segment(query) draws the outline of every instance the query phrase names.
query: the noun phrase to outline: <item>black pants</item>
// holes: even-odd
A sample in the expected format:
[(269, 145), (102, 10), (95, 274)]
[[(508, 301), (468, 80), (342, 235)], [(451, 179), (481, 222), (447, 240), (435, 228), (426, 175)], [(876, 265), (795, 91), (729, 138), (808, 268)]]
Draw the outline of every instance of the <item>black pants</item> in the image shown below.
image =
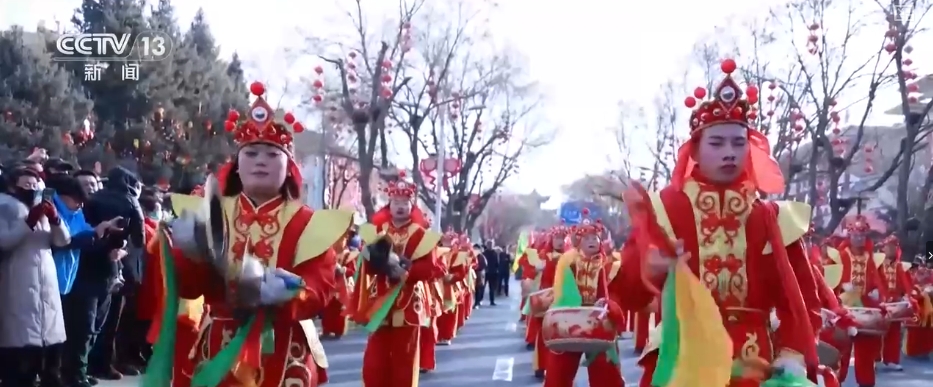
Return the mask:
[(504, 294), (505, 298), (509, 296), (509, 287), (510, 277), (508, 274), (504, 275), (499, 276), (499, 292), (500, 294)]
[(62, 302), (67, 339), (65, 343), (62, 358), (62, 375), (65, 382), (76, 383), (87, 379), (88, 357), (90, 352), (107, 319), (111, 302), (111, 296), (107, 291), (105, 285), (101, 284), (98, 289), (75, 286), (69, 294), (63, 296)]
[(478, 277), (475, 286), (474, 303), (474, 307), (478, 307), (481, 303), (485, 295), (485, 290), (486, 284), (485, 277)]
[(139, 286), (132, 285), (125, 288), (124, 297), (124, 305), (117, 332), (117, 340), (119, 344), (116, 355), (117, 361), (124, 365), (139, 367), (145, 366), (146, 361), (151, 353), (151, 347), (147, 341), (147, 335), (149, 326), (149, 322), (138, 319), (138, 293)]
[(110, 295), (110, 301), (106, 319), (104, 321), (96, 340), (92, 345), (88, 360), (88, 367), (91, 374), (105, 373), (113, 367), (115, 363), (117, 352), (117, 342), (118, 330), (125, 302), (123, 291)]
[(60, 371), (61, 365), (61, 354), (63, 347), (62, 343), (41, 347), (34, 346), (15, 348), (2, 348), (2, 352), (4, 373), (3, 378), (4, 386), (23, 386), (28, 387), (33, 386), (38, 377), (41, 381), (40, 386), (57, 387), (62, 386)]
[(487, 275), (485, 281), (488, 287), (488, 298), (491, 305), (495, 303), (495, 298), (499, 290), (499, 283), (500, 283), (498, 275)]

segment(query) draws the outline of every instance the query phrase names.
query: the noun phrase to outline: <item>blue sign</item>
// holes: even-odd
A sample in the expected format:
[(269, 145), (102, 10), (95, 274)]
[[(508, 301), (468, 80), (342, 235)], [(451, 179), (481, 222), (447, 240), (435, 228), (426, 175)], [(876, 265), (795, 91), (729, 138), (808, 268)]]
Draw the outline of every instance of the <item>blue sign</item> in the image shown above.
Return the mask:
[(601, 219), (602, 213), (601, 209), (596, 204), (582, 201), (576, 201), (574, 202), (566, 202), (562, 204), (559, 210), (559, 217), (564, 224), (573, 225), (579, 224), (583, 218), (583, 210), (584, 208), (589, 210), (589, 219)]

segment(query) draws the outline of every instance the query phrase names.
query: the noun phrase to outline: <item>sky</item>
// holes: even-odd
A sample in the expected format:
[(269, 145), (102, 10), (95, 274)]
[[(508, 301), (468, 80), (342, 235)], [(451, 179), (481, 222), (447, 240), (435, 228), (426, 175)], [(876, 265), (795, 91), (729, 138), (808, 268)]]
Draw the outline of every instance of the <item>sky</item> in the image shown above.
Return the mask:
[[(734, 21), (762, 16), (780, 0), (723, 0), (667, 2), (635, 1), (577, 0), (571, 3), (525, 0), (503, 0), (497, 6), (490, 21), (492, 33), (519, 51), (527, 59), (527, 77), (539, 82), (547, 98), (546, 106), (540, 111), (540, 121), (558, 130), (554, 141), (525, 158), (520, 175), (507, 183), (507, 189), (524, 192), (535, 189), (559, 202), (561, 187), (584, 175), (618, 168), (619, 155), (611, 130), (618, 122), (620, 99), (650, 106), (662, 84), (671, 79), (682, 79), (692, 47), (698, 38), (711, 34), (716, 27), (726, 26), (727, 33), (742, 35)], [(265, 0), (261, 2), (236, 0), (180, 0), (174, 2), (180, 24), (186, 26), (200, 6), (204, 9), (213, 32), (225, 55), (236, 51), (255, 67), (250, 74), (262, 78), (275, 77), (282, 65), (282, 47), (296, 42), (297, 26), (321, 36), (352, 33), (342, 11), (349, 6), (348, 0), (327, 0), (312, 2)], [(35, 2), (0, 0), (0, 29), (15, 23), (31, 29), (42, 19), (51, 27), (56, 19), (65, 23), (80, 0), (44, 0)], [(393, 0), (364, 0), (370, 20), (379, 16), (380, 10), (397, 18), (397, 2)], [(923, 53), (921, 48), (914, 57), (918, 63), (933, 63), (933, 52)], [(642, 160), (651, 158), (642, 148), (636, 150), (632, 157)], [(889, 105), (897, 105), (888, 95)]]

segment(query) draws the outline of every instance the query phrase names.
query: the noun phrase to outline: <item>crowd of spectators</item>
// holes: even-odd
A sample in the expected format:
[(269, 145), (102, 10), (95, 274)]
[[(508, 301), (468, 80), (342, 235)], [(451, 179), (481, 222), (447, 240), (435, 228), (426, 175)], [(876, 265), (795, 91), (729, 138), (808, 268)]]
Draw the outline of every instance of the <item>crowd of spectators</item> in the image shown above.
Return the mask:
[(145, 190), (134, 173), (124, 168), (113, 168), (103, 178), (93, 171), (81, 170), (62, 160), (50, 160), (42, 153), (3, 168), (0, 178), (0, 304), (6, 308), (0, 319), (0, 386), (81, 387), (97, 385), (101, 379), (112, 380), (141, 373), (152, 350), (146, 339), (153, 311), (149, 308), (139, 308), (139, 296), (146, 286), (143, 275), (147, 238), (151, 238), (157, 223), (162, 218), (161, 192)]

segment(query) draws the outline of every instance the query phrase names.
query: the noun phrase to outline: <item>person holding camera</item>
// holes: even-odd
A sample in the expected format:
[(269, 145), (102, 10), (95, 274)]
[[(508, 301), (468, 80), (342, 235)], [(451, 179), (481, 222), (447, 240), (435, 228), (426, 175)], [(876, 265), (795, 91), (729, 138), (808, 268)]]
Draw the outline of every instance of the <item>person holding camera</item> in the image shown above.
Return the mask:
[(55, 387), (62, 385), (57, 366), (61, 345), (66, 339), (56, 268), (51, 248), (67, 246), (70, 242), (70, 235), (66, 225), (62, 221), (50, 197), (44, 197), (40, 186), (41, 177), (37, 171), (27, 168), (17, 168), (7, 176), (8, 188), (7, 193), (0, 193), (0, 303), (5, 309), (0, 318), (0, 347), (6, 357), (4, 383), (11, 386), (31, 386), (40, 375), (42, 386)]

